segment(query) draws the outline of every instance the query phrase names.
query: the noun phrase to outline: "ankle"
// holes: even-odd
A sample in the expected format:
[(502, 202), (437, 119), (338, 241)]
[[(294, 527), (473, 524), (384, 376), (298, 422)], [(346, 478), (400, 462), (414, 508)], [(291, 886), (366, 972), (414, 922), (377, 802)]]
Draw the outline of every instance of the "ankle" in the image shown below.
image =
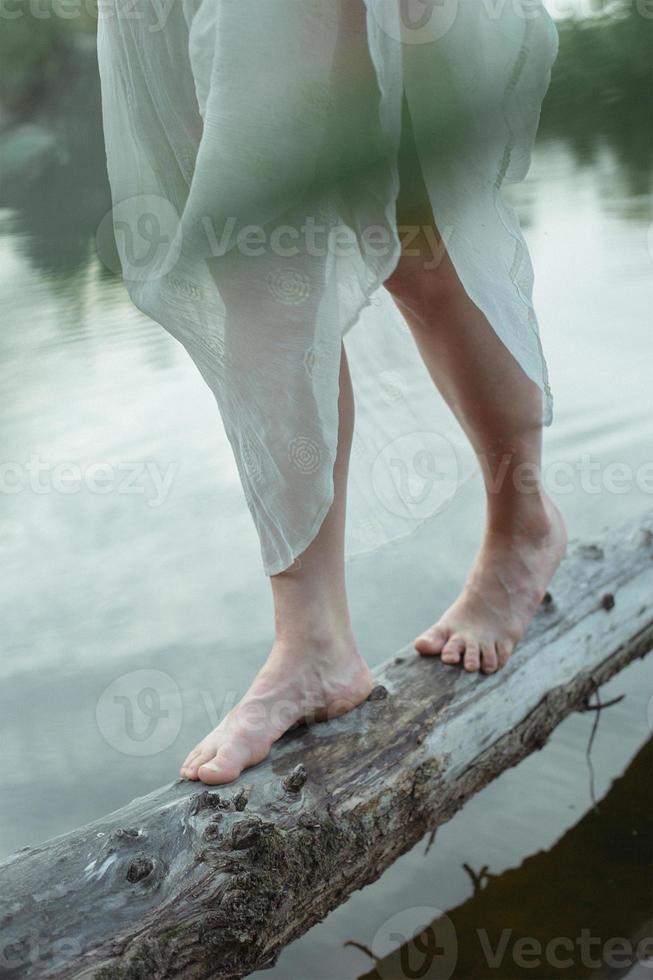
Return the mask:
[(544, 541), (550, 536), (553, 529), (553, 504), (540, 486), (536, 491), (493, 498), (488, 495), (487, 520), (487, 529), (489, 533), (515, 537), (523, 537), (533, 541)]
[(305, 617), (279, 622), (277, 617), (274, 646), (286, 655), (307, 656), (312, 658), (329, 659), (350, 655), (357, 648), (349, 619), (337, 621), (321, 615), (318, 619), (309, 619)]

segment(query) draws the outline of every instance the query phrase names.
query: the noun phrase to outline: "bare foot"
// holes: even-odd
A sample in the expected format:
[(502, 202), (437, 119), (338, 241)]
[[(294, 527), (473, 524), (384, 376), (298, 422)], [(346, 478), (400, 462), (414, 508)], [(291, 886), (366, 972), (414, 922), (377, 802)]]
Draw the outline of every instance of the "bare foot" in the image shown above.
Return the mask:
[(466, 671), (492, 673), (505, 664), (514, 648), (526, 631), (566, 550), (567, 536), (563, 518), (553, 503), (545, 497), (543, 516), (510, 532), (488, 530), (464, 588), (459, 597), (435, 624), (416, 639), (415, 646), (420, 653), (427, 655), (440, 655), (444, 663), (455, 665), (462, 662)]
[(356, 649), (354, 642), (349, 638), (344, 641), (312, 641), (308, 643), (276, 641), (266, 663), (257, 675), (245, 696), (214, 730), (205, 737), (187, 757), (180, 771), (181, 777), (210, 784), (221, 784), (233, 781), (244, 770), (262, 761), (268, 754), (273, 743), (298, 721), (320, 721), (343, 714), (360, 704), (367, 698), (374, 684), (371, 672)]

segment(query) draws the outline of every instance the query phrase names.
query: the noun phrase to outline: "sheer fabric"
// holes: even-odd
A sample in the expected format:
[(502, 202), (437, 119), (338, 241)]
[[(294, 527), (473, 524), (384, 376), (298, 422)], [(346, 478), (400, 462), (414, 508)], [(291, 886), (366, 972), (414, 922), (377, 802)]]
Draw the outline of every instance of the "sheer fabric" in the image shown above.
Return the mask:
[(288, 568), (314, 538), (333, 500), (333, 468), (337, 447), (339, 370), (343, 338), (354, 382), (357, 412), (350, 479), (348, 555), (359, 553), (406, 534), (441, 510), (474, 466), (383, 286), (401, 255), (396, 206), (403, 98), (408, 105), (433, 214), (463, 286), (522, 368), (544, 391), (545, 424), (551, 420), (551, 399), (532, 301), (533, 269), (516, 215), (502, 195), (502, 185), (525, 177), (559, 38), (545, 8), (531, 0), (256, 0), (102, 0), (98, 39), (107, 161), (114, 205), (111, 217), (122, 273), (133, 302), (182, 342), (215, 395), (258, 534), (267, 575)]

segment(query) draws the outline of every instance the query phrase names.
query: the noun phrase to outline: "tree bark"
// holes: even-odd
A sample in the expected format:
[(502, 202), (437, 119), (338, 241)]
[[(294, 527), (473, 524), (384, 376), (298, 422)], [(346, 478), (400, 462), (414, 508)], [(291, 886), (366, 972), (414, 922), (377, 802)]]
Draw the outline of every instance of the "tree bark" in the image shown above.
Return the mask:
[(36, 847), (25, 849), (0, 864), (0, 978), (27, 980), (37, 977), (106, 980), (236, 978), (273, 963), (283, 947), (380, 874), (427, 831), (450, 819), (466, 800), (504, 770), (544, 744), (555, 726), (615, 673), (653, 648), (653, 513), (591, 545), (572, 546), (527, 636), (503, 670), (492, 676), (469, 675), (407, 649), (377, 670), (378, 684), (363, 706), (337, 720), (288, 733), (274, 748), (269, 758), (230, 786), (212, 789), (179, 780), (89, 825)]

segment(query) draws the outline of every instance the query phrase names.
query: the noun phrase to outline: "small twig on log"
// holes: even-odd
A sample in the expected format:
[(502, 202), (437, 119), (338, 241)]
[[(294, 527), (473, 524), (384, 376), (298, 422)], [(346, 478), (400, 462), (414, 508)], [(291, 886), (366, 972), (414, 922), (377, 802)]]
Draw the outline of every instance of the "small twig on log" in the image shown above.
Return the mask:
[(591, 704), (587, 701), (576, 710), (580, 713), (596, 711), (600, 713), (600, 712), (621, 702), (625, 699), (625, 695), (620, 695), (606, 702), (599, 702), (596, 704)]

